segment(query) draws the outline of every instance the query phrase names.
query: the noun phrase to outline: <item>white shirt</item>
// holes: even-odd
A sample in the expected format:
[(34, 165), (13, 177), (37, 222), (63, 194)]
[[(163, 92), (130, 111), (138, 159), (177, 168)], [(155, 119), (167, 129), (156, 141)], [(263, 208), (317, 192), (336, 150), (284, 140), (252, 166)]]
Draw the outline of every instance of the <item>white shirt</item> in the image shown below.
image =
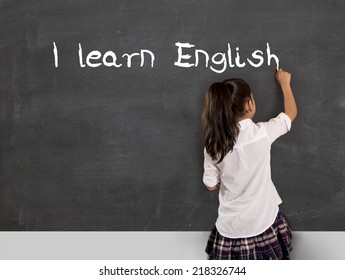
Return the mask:
[(206, 186), (211, 187), (217, 185), (220, 181), (218, 219), (217, 217), (216, 226), (220, 234), (226, 237), (233, 238), (237, 238), (254, 236), (260, 234), (270, 227), (274, 222), (279, 209), (278, 206), (282, 201), (271, 179), (270, 156), (271, 145), (277, 138), (290, 130), (291, 126), (291, 119), (284, 113), (280, 113), (278, 117), (274, 118), (269, 121), (256, 124), (250, 119), (246, 119), (239, 122), (240, 126), (240, 131), (232, 152), (230, 152), (226, 155), (221, 163), (215, 164), (204, 148), (204, 171), (203, 180)]

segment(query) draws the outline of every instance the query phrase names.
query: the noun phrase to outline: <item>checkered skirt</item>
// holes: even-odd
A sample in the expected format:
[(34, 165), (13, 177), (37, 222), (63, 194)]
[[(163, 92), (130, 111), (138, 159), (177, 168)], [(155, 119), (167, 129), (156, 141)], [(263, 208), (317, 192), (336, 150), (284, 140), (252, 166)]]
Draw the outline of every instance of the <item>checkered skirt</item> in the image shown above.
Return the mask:
[(228, 238), (223, 236), (214, 228), (209, 237), (205, 251), (208, 255), (208, 259), (213, 260), (228, 260), (232, 259), (239, 260), (252, 260), (289, 259), (289, 254), (292, 249), (291, 243), (292, 235), (291, 231), (284, 217), (281, 212), (278, 212), (276, 219), (272, 225), (264, 232), (256, 236), (245, 238)]

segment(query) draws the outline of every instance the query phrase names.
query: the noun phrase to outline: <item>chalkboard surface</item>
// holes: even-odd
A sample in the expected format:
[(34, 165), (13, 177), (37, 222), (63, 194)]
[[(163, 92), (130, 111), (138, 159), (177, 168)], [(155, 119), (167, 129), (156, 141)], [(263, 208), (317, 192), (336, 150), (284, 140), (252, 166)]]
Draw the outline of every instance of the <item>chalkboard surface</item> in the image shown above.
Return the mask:
[(254, 121), (266, 121), (284, 109), (282, 95), (273, 76), (279, 59), (280, 66), (292, 73), (292, 85), (299, 108), (299, 114), (290, 133), (276, 141), (272, 148), (272, 178), (284, 202), (281, 206), (293, 230), (305, 231), (345, 230), (345, 1), (330, 1), (206, 1), (105, 1), (30, 1), (0, 0), (0, 230), (28, 231), (45, 230), (169, 231), (210, 230), (217, 216), (217, 192), (209, 193), (202, 183), (203, 152), (200, 116), (207, 87), (213, 82), (232, 77), (244, 78), (251, 85), (257, 104), (257, 112)]

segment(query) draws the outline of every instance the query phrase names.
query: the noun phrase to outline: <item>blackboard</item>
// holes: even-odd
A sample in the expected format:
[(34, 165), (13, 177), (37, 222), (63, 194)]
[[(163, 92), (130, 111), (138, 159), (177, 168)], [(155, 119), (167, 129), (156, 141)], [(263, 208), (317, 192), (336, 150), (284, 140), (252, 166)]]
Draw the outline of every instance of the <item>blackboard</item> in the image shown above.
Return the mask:
[[(276, 141), (272, 148), (272, 178), (284, 202), (281, 207), (294, 231), (345, 231), (345, 16), (345, 1), (270, 1), (151, 1), (80, 1), (12, 1), (0, 0), (0, 230), (21, 231), (104, 231), (188, 231), (211, 230), (216, 218), (218, 201), (217, 192), (208, 192), (202, 183), (203, 157), (201, 126), (201, 113), (206, 89), (213, 82), (232, 77), (241, 77), (250, 84), (257, 103), (257, 111), (254, 121), (265, 121), (277, 115), (283, 108), (283, 99), (274, 77), (276, 57), (268, 57), (268, 51), (279, 59), (280, 66), (292, 73), (292, 86), (299, 109), (299, 114), (290, 133)], [(195, 50), (201, 50), (197, 65)], [(225, 56), (228, 64), (217, 63)], [(206, 52), (210, 57), (206, 66)]]

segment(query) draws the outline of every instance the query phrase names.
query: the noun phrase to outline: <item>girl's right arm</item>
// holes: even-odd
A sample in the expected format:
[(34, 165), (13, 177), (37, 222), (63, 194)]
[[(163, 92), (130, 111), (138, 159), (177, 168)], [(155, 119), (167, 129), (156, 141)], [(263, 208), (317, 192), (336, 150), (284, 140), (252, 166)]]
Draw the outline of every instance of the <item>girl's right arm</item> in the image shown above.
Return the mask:
[(297, 107), (293, 94), (290, 84), (291, 78), (291, 74), (281, 69), (280, 69), (276, 72), (275, 76), (277, 80), (281, 87), (284, 96), (284, 100), (285, 114), (288, 115), (292, 122), (296, 117), (297, 115)]

